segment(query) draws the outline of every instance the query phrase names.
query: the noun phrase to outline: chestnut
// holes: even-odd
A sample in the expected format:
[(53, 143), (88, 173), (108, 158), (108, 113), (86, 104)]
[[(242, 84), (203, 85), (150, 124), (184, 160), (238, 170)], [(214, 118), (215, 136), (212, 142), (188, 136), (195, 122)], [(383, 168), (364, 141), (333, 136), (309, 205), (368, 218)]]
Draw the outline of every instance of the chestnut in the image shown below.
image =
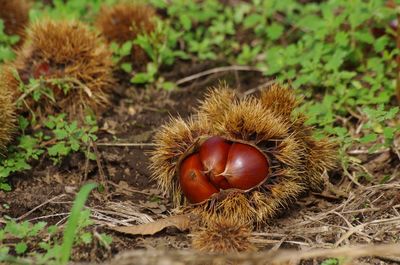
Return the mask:
[(219, 191), (210, 183), (208, 178), (205, 176), (201, 162), (198, 154), (193, 154), (185, 159), (181, 164), (180, 173), (180, 178), (179, 178), (182, 190), (184, 194), (191, 203), (198, 203), (203, 201), (209, 198), (213, 194)]
[(226, 167), (224, 172), (222, 173), (226, 178), (231, 187), (239, 189), (246, 190), (250, 189), (256, 186), (264, 180), (265, 180), (268, 175), (269, 171), (269, 167), (268, 162), (265, 156), (258, 150), (252, 146), (240, 143), (233, 143), (231, 147), (228, 155)]
[(187, 157), (180, 165), (180, 183), (183, 193), (190, 202), (194, 203), (198, 203), (210, 198), (212, 194), (216, 193), (222, 189), (238, 189), (246, 191), (256, 187), (268, 177), (269, 169), (269, 164), (267, 159), (263, 153), (251, 145), (229, 141), (219, 136), (212, 136), (201, 144), (196, 152)]
[(41, 77), (42, 76), (46, 76), (50, 74), (50, 66), (47, 62), (43, 62), (39, 64), (38, 64), (35, 69), (33, 73), (33, 77), (36, 79)]
[(207, 140), (200, 146), (199, 151), (200, 159), (212, 183), (219, 188), (226, 189), (230, 187), (225, 178), (225, 177), (220, 174), (224, 172), (229, 150), (231, 146), (224, 138), (217, 136), (213, 136)]

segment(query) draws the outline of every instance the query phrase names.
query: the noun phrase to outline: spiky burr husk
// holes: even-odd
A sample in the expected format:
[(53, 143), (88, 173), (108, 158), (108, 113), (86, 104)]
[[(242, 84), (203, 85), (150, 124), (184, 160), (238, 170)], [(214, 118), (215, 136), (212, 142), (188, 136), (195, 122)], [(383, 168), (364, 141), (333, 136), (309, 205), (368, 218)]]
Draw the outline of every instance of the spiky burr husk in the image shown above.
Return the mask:
[[(155, 136), (155, 149), (151, 155), (151, 169), (153, 173), (153, 178), (157, 181), (164, 192), (171, 195), (176, 206), (185, 206), (185, 209), (200, 215), (206, 222), (221, 218), (238, 220), (242, 223), (262, 222), (272, 217), (280, 210), (286, 207), (302, 193), (310, 189), (317, 190), (323, 188), (324, 178), (324, 171), (334, 168), (336, 160), (335, 144), (326, 139), (318, 140), (313, 138), (313, 129), (305, 124), (305, 117), (301, 114), (295, 114), (294, 110), (299, 103), (291, 89), (275, 85), (262, 92), (260, 97), (248, 96), (241, 98), (232, 90), (222, 84), (221, 86), (210, 90), (198, 108), (198, 112), (186, 121), (180, 118), (173, 118), (159, 130)], [(270, 159), (271, 175), (264, 184), (248, 192), (225, 190), (200, 205), (190, 205), (182, 194), (178, 178), (178, 164), (200, 137), (217, 135), (233, 141), (243, 141), (258, 147)]]
[[(60, 112), (68, 112), (71, 117), (82, 114), (89, 108), (96, 112), (102, 110), (107, 103), (113, 80), (112, 73), (112, 55), (103, 39), (93, 32), (85, 25), (79, 22), (67, 21), (55, 21), (45, 20), (32, 24), (27, 30), (27, 37), (25, 43), (17, 53), (17, 57), (12, 65), (18, 72), (23, 82), (27, 83), (29, 79), (39, 74), (44, 80), (59, 79), (60, 83), (69, 85), (67, 94), (61, 85), (46, 83), (54, 95), (55, 102), (51, 101), (48, 97), (42, 96), (40, 102), (28, 101), (28, 107), (38, 113), (50, 114)], [(44, 74), (40, 75), (40, 71), (42, 66), (46, 66)], [(0, 86), (8, 85), (1, 81)], [(14, 90), (19, 91), (15, 86)]]
[(29, 13), (30, 3), (26, 0), (0, 0), (0, 17), (3, 21), (5, 26), (5, 33), (8, 35), (18, 35), (22, 37), (24, 36), (24, 30), (29, 20)]
[(251, 241), (251, 227), (247, 225), (239, 223), (233, 220), (220, 218), (210, 223), (206, 227), (202, 227), (193, 232), (192, 245), (194, 249), (204, 252), (208, 252), (224, 254), (230, 253), (247, 252), (256, 251), (256, 248)]
[[(153, 31), (155, 27), (154, 19), (155, 17), (155, 10), (151, 7), (145, 4), (125, 2), (122, 2), (111, 7), (106, 5), (102, 6), (96, 20), (96, 24), (108, 42), (115, 42), (121, 45), (128, 41), (132, 41), (140, 34), (149, 33)], [(125, 58), (136, 66), (140, 66), (147, 62), (148, 58), (144, 50), (137, 45), (132, 45), (130, 58)]]
[[(12, 91), (8, 90), (8, 87), (4, 87), (0, 86), (0, 154), (4, 150), (6, 146), (10, 141), (15, 128), (15, 104), (14, 106)], [(3, 78), (2, 72), (0, 72), (0, 78)]]

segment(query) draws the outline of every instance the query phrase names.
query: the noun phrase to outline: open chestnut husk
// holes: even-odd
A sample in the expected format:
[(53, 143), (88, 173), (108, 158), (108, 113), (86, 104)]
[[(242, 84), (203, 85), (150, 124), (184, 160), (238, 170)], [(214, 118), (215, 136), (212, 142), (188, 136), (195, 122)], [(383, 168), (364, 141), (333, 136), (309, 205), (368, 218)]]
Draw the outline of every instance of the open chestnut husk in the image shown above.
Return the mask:
[(251, 96), (242, 97), (224, 84), (210, 90), (190, 119), (173, 118), (155, 134), (155, 148), (151, 155), (151, 169), (154, 178), (164, 192), (172, 196), (174, 204), (199, 215), (206, 222), (221, 218), (238, 220), (242, 223), (262, 222), (272, 217), (308, 190), (318, 191), (324, 188), (326, 172), (336, 166), (336, 145), (327, 138), (317, 139), (313, 137), (314, 131), (312, 127), (305, 125), (306, 117), (300, 112), (293, 112), (299, 104), (292, 89), (274, 85), (262, 91), (259, 97)]

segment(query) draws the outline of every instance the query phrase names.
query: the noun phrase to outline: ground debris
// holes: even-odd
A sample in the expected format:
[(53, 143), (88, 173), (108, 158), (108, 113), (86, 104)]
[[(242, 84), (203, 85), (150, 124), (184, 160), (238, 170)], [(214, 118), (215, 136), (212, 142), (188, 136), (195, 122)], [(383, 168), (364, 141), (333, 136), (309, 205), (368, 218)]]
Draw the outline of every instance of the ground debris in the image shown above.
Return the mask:
[(313, 260), (336, 257), (346, 258), (346, 264), (360, 264), (358, 259), (364, 257), (392, 257), (393, 259), (400, 258), (400, 244), (395, 244), (391, 245), (370, 245), (348, 246), (335, 249), (317, 249), (305, 251), (293, 251), (287, 250), (269, 251), (254, 253), (245, 253), (221, 255), (213, 254), (208, 254), (190, 251), (181, 251), (153, 250), (149, 251), (137, 250), (129, 251), (118, 255), (112, 260), (102, 265), (112, 265), (116, 264), (123, 265), (133, 264), (148, 265), (192, 265), (217, 264), (254, 265), (258, 264), (273, 265), (292, 265), (301, 264), (301, 260)]

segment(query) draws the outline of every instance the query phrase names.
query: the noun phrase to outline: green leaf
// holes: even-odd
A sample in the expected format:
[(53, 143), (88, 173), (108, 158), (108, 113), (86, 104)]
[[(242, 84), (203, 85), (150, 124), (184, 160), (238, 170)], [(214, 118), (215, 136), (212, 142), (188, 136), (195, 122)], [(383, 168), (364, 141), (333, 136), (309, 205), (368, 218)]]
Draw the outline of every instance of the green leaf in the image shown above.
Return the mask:
[(183, 14), (179, 16), (179, 18), (180, 22), (185, 30), (190, 30), (192, 26), (191, 20), (189, 16), (190, 15), (185, 14)]
[(346, 32), (341, 31), (337, 33), (335, 37), (335, 43), (340, 46), (347, 46), (349, 42), (349, 37), (347, 32)]
[(29, 230), (28, 236), (37, 236), (40, 231), (42, 231), (47, 224), (46, 222), (39, 222), (34, 225), (33, 226), (30, 231)]
[(16, 253), (19, 255), (20, 255), (26, 252), (26, 251), (28, 247), (26, 243), (24, 242), (20, 242), (16, 244), (15, 249)]
[(375, 51), (378, 52), (378, 53), (383, 51), (388, 43), (389, 43), (389, 38), (387, 36), (383, 36), (374, 41), (374, 43), (373, 43)]
[(65, 145), (65, 142), (59, 142), (54, 145), (48, 148), (48, 154), (51, 156), (65, 156), (70, 153), (70, 148)]
[(8, 254), (10, 250), (10, 248), (5, 246), (3, 247), (4, 246), (0, 246), (0, 260), (1, 262), (3, 258), (8, 255)]
[(50, 250), (51, 246), (49, 243), (45, 242), (39, 242), (38, 245), (41, 249), (48, 251)]
[(325, 66), (327, 70), (338, 70), (341, 65), (343, 64), (345, 56), (346, 56), (347, 52), (342, 50), (336, 50)]
[(56, 225), (52, 225), (48, 227), (47, 230), (49, 234), (54, 234), (58, 231), (58, 227)]
[(101, 233), (100, 236), (100, 242), (102, 246), (107, 247), (112, 243), (112, 237), (104, 233)]
[(88, 232), (83, 233), (80, 237), (80, 238), (84, 244), (90, 244), (92, 241), (92, 235)]
[(131, 53), (132, 45), (133, 47), (133, 43), (132, 41), (128, 41), (126, 42), (121, 46), (120, 51), (120, 55), (123, 56), (129, 55)]
[(373, 36), (372, 36), (370, 32), (358, 32), (358, 31), (354, 33), (355, 38), (360, 41), (363, 42), (370, 44), (373, 44), (375, 40)]
[(151, 78), (148, 73), (139, 73), (135, 74), (133, 78), (132, 77), (130, 81), (135, 84), (143, 84), (151, 81)]
[(71, 143), (71, 147), (72, 151), (76, 151), (75, 152), (79, 150), (80, 149), (80, 145), (78, 141), (73, 141), (75, 142)]
[(10, 185), (6, 183), (1, 183), (0, 181), (0, 190), (9, 191), (11, 191), (11, 187)]
[(22, 116), (18, 116), (18, 121), (19, 127), (22, 131), (26, 131), (24, 130), (29, 126), (29, 122), (27, 118), (26, 120), (26, 118)]
[(267, 27), (266, 31), (268, 36), (271, 40), (275, 40), (279, 39), (284, 31), (284, 27), (280, 24), (276, 23), (272, 23), (269, 27)]
[(133, 69), (132, 66), (132, 64), (130, 63), (122, 63), (121, 66), (120, 66), (122, 70), (123, 70), (127, 73), (131, 73)]
[(393, 139), (396, 132), (397, 130), (398, 132), (398, 128), (392, 127), (387, 127), (383, 129), (383, 134), (386, 139)]
[(68, 137), (68, 132), (66, 130), (62, 129), (56, 129), (54, 130), (53, 131), (53, 132), (58, 140), (62, 140)]
[(365, 136), (360, 139), (359, 138), (359, 142), (365, 144), (365, 143), (369, 143), (377, 140), (377, 134), (373, 133), (371, 133)]
[(322, 262), (321, 265), (339, 265), (339, 263), (338, 259), (330, 258), (332, 259), (327, 259)]
[(255, 26), (256, 24), (264, 22), (263, 21), (263, 17), (261, 15), (257, 14), (251, 14), (244, 19), (243, 24), (246, 28), (250, 28)]
[(20, 147), (26, 150), (32, 150), (37, 144), (37, 139), (29, 135), (24, 135), (20, 137), (19, 140), (20, 141), (19, 146)]
[(162, 88), (165, 90), (170, 91), (176, 88), (176, 84), (172, 82), (163, 82), (162, 84)]
[(94, 161), (96, 161), (97, 157), (95, 153), (93, 152), (86, 152), (86, 157), (91, 160)]

